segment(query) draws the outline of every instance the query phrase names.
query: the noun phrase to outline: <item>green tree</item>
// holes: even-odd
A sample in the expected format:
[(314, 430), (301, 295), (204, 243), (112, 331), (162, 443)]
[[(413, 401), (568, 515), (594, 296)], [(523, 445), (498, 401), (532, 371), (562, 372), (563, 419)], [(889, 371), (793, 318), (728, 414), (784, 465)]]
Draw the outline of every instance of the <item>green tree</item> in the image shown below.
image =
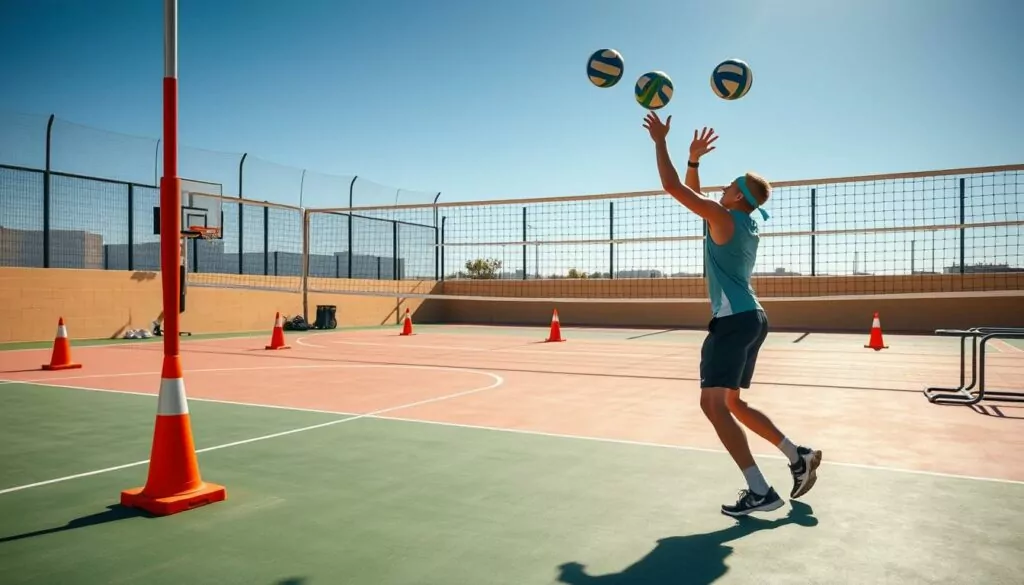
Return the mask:
[(495, 279), (502, 266), (502, 261), (495, 259), (487, 259), (479, 258), (474, 260), (470, 260), (466, 262), (465, 267), (468, 277), (472, 279)]

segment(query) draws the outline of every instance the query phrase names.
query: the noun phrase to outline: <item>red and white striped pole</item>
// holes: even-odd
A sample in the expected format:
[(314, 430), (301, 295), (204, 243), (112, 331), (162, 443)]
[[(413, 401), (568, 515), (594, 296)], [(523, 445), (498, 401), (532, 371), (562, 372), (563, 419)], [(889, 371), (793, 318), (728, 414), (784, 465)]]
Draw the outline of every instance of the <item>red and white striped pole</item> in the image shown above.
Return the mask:
[(160, 184), (161, 231), (160, 235), (161, 265), (164, 318), (164, 354), (156, 418), (147, 481), (144, 487), (121, 491), (121, 505), (143, 509), (157, 515), (171, 514), (226, 499), (226, 491), (223, 486), (203, 482), (200, 476), (191, 429), (180, 355), (179, 331), (180, 255), (181, 212), (177, 154), (178, 104), (177, 69), (177, 0), (165, 0), (165, 63), (163, 83), (163, 121), (164, 171)]

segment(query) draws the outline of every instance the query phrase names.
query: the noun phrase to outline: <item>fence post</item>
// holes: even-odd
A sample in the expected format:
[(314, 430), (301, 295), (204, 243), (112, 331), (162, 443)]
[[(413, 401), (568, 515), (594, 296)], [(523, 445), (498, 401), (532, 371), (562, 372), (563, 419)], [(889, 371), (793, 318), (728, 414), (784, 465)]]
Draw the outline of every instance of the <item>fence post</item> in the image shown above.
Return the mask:
[(812, 187), (811, 192), (810, 210), (811, 218), (810, 216), (811, 242), (811, 250), (810, 254), (811, 268), (811, 277), (816, 276), (816, 236), (814, 232), (816, 231), (816, 189)]
[(302, 284), (303, 310), (303, 318), (308, 324), (308, 295), (309, 289), (308, 285), (309, 269), (309, 210), (300, 209), (300, 214), (302, 225), (302, 235), (303, 233), (302, 244), (303, 251), (302, 258)]
[(52, 127), (55, 119), (55, 115), (51, 114), (48, 120), (46, 133), (45, 150), (45, 165), (43, 181), (43, 268), (51, 268), (50, 238), (51, 234), (51, 152)]
[(127, 260), (129, 272), (134, 270), (134, 184), (128, 183), (128, 243), (127, 252), (128, 256)]
[(264, 219), (263, 242), (264, 252), (263, 263), (264, 275), (269, 275), (269, 228), (270, 216), (269, 211), (270, 207), (264, 206)]
[(442, 192), (438, 192), (434, 199), (433, 204), (434, 225), (435, 237), (434, 257), (435, 263), (435, 281), (439, 281), (440, 266), (439, 261), (440, 257), (438, 244), (440, 243), (439, 238), (438, 213), (437, 202)]
[[(244, 274), (244, 222), (243, 218), (244, 214), (244, 206), (239, 200), (238, 219), (238, 274)], [(244, 163), (247, 157), (247, 153), (243, 153), (239, 164), (238, 197), (241, 201), (243, 197), (243, 184), (244, 172), (243, 174)]]
[(350, 182), (349, 191), (348, 231), (347, 272), (347, 276), (350, 280), (353, 276), (353, 262), (354, 258), (353, 254), (354, 238), (353, 232), (354, 224), (352, 212), (353, 202), (354, 184), (359, 176), (354, 176)]

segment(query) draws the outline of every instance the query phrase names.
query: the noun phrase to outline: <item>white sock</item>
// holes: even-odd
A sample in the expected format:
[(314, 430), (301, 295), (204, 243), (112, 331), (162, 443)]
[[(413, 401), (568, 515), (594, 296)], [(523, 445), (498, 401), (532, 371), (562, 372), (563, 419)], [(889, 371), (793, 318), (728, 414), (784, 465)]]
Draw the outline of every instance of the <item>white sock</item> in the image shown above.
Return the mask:
[(777, 446), (788, 458), (791, 464), (796, 462), (799, 458), (798, 449), (796, 445), (786, 436)]
[(748, 484), (749, 489), (756, 494), (762, 496), (768, 493), (770, 488), (766, 480), (757, 466), (755, 465), (743, 470), (743, 474)]

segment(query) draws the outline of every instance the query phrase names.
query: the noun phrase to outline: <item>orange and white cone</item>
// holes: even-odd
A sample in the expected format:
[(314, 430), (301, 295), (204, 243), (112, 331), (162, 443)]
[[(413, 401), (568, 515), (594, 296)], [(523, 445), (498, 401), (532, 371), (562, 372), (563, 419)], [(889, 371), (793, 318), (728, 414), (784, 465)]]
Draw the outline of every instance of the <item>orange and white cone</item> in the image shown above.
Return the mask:
[(559, 315), (558, 314), (557, 309), (554, 309), (551, 322), (549, 336), (546, 340), (546, 342), (562, 342), (566, 340), (561, 336)]
[(874, 315), (870, 334), (869, 343), (863, 347), (868, 348), (878, 351), (889, 347), (883, 343), (883, 339), (879, 316), (878, 312), (875, 312)]
[(77, 369), (82, 367), (82, 365), (71, 361), (71, 349), (66, 326), (62, 317), (60, 316), (53, 346), (50, 363), (42, 366), (42, 370), (54, 370)]
[(204, 482), (201, 478), (192, 434), (180, 359), (176, 356), (166, 356), (164, 360), (158, 400), (158, 406), (146, 484), (142, 487), (121, 491), (120, 503), (124, 506), (141, 509), (158, 516), (169, 515), (225, 500), (227, 496), (225, 486)]
[(290, 349), (290, 346), (286, 345), (283, 329), (283, 322), (279, 311), (277, 313), (275, 319), (275, 323), (272, 335), (271, 343), (264, 348), (268, 350), (273, 350)]
[(403, 326), (402, 331), (400, 335), (404, 336), (408, 336), (413, 335), (413, 328), (412, 321), (409, 308), (406, 308), (405, 314), (403, 320)]

